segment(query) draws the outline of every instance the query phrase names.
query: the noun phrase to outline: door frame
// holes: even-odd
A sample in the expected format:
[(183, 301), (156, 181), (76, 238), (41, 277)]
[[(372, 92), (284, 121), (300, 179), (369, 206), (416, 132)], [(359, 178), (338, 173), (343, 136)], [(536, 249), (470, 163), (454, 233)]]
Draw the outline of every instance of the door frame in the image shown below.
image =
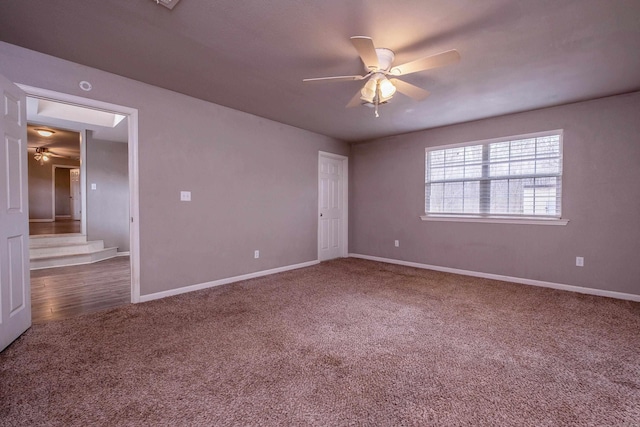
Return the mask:
[(341, 222), (342, 226), (340, 239), (341, 241), (341, 246), (340, 257), (348, 257), (348, 203), (349, 199), (348, 194), (349, 183), (348, 176), (348, 163), (349, 158), (346, 156), (328, 152), (318, 151), (318, 166), (317, 177), (318, 179), (316, 188), (318, 189), (317, 203), (318, 201), (316, 218), (317, 224), (317, 259), (320, 260), (321, 241), (320, 236), (320, 223), (319, 219), (320, 211), (320, 184), (321, 162), (322, 158), (326, 158), (334, 160), (340, 160), (342, 164), (342, 173), (343, 177), (342, 182), (342, 201), (343, 205)]
[[(131, 294), (131, 303), (140, 303), (140, 254), (139, 231), (139, 204), (138, 127), (138, 109), (68, 94), (21, 84), (15, 83), (19, 88), (25, 92), (27, 97), (31, 97), (65, 103), (82, 107), (101, 110), (124, 115), (128, 117), (128, 159), (130, 220), (129, 224), (130, 248)], [(84, 190), (83, 205), (83, 216), (86, 212), (86, 171), (83, 167), (86, 163), (86, 158), (82, 157), (82, 152), (86, 152), (82, 146), (86, 143), (86, 136), (81, 134), (81, 190)], [(86, 221), (83, 225), (83, 234), (86, 234)]]

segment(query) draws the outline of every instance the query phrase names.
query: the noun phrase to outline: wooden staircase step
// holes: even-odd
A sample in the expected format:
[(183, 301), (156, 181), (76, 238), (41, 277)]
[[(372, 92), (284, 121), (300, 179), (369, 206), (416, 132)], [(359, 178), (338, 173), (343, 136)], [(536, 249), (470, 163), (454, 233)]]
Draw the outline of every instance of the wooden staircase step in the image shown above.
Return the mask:
[(30, 236), (29, 242), (30, 260), (30, 270), (73, 265), (88, 264), (117, 256), (117, 248), (105, 248), (103, 240), (87, 241), (86, 235), (72, 233), (74, 234), (44, 235)]
[(51, 255), (31, 257), (30, 262), (30, 270), (36, 270), (46, 268), (58, 267), (93, 263), (99, 261), (111, 258), (117, 256), (117, 247), (111, 247), (87, 253), (73, 254)]
[(30, 247), (30, 258), (32, 259), (40, 257), (79, 254), (90, 253), (104, 249), (104, 243), (101, 239), (96, 241), (91, 241), (83, 243), (73, 243), (54, 246), (46, 245), (48, 246)]
[(79, 234), (73, 233), (68, 234), (50, 235), (40, 235), (30, 236), (29, 240), (30, 248), (39, 247), (57, 246), (61, 245), (72, 244), (77, 244), (86, 243), (87, 241), (86, 235)]

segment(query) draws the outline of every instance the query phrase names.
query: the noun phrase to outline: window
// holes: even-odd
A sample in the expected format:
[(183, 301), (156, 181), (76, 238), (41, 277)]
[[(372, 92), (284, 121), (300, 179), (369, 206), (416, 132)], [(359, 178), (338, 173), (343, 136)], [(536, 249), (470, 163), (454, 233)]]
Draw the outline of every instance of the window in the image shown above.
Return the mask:
[(470, 218), (531, 219), (550, 220), (561, 219), (562, 147), (562, 130), (460, 144), (451, 146), (426, 149), (425, 204), (426, 219), (433, 217)]

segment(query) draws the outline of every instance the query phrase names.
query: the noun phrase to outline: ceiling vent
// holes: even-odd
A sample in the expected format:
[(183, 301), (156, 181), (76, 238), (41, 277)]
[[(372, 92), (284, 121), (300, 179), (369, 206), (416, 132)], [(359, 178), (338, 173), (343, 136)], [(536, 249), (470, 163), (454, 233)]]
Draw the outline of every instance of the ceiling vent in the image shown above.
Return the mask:
[(158, 4), (164, 6), (169, 9), (173, 9), (175, 6), (180, 0), (153, 0)]

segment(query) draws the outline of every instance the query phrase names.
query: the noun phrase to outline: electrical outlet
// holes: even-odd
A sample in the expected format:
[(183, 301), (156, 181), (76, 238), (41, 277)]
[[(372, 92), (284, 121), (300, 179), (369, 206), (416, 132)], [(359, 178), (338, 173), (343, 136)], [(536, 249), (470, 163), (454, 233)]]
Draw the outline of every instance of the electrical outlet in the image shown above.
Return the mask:
[(394, 246), (397, 247), (399, 247), (399, 240), (395, 240), (394, 242)]
[(260, 255), (259, 250), (255, 250), (254, 253), (254, 259), (258, 259)]
[(191, 192), (189, 191), (181, 191), (180, 194), (180, 200), (183, 201), (191, 201)]
[(583, 267), (584, 265), (584, 258), (582, 257), (576, 257), (576, 266)]

